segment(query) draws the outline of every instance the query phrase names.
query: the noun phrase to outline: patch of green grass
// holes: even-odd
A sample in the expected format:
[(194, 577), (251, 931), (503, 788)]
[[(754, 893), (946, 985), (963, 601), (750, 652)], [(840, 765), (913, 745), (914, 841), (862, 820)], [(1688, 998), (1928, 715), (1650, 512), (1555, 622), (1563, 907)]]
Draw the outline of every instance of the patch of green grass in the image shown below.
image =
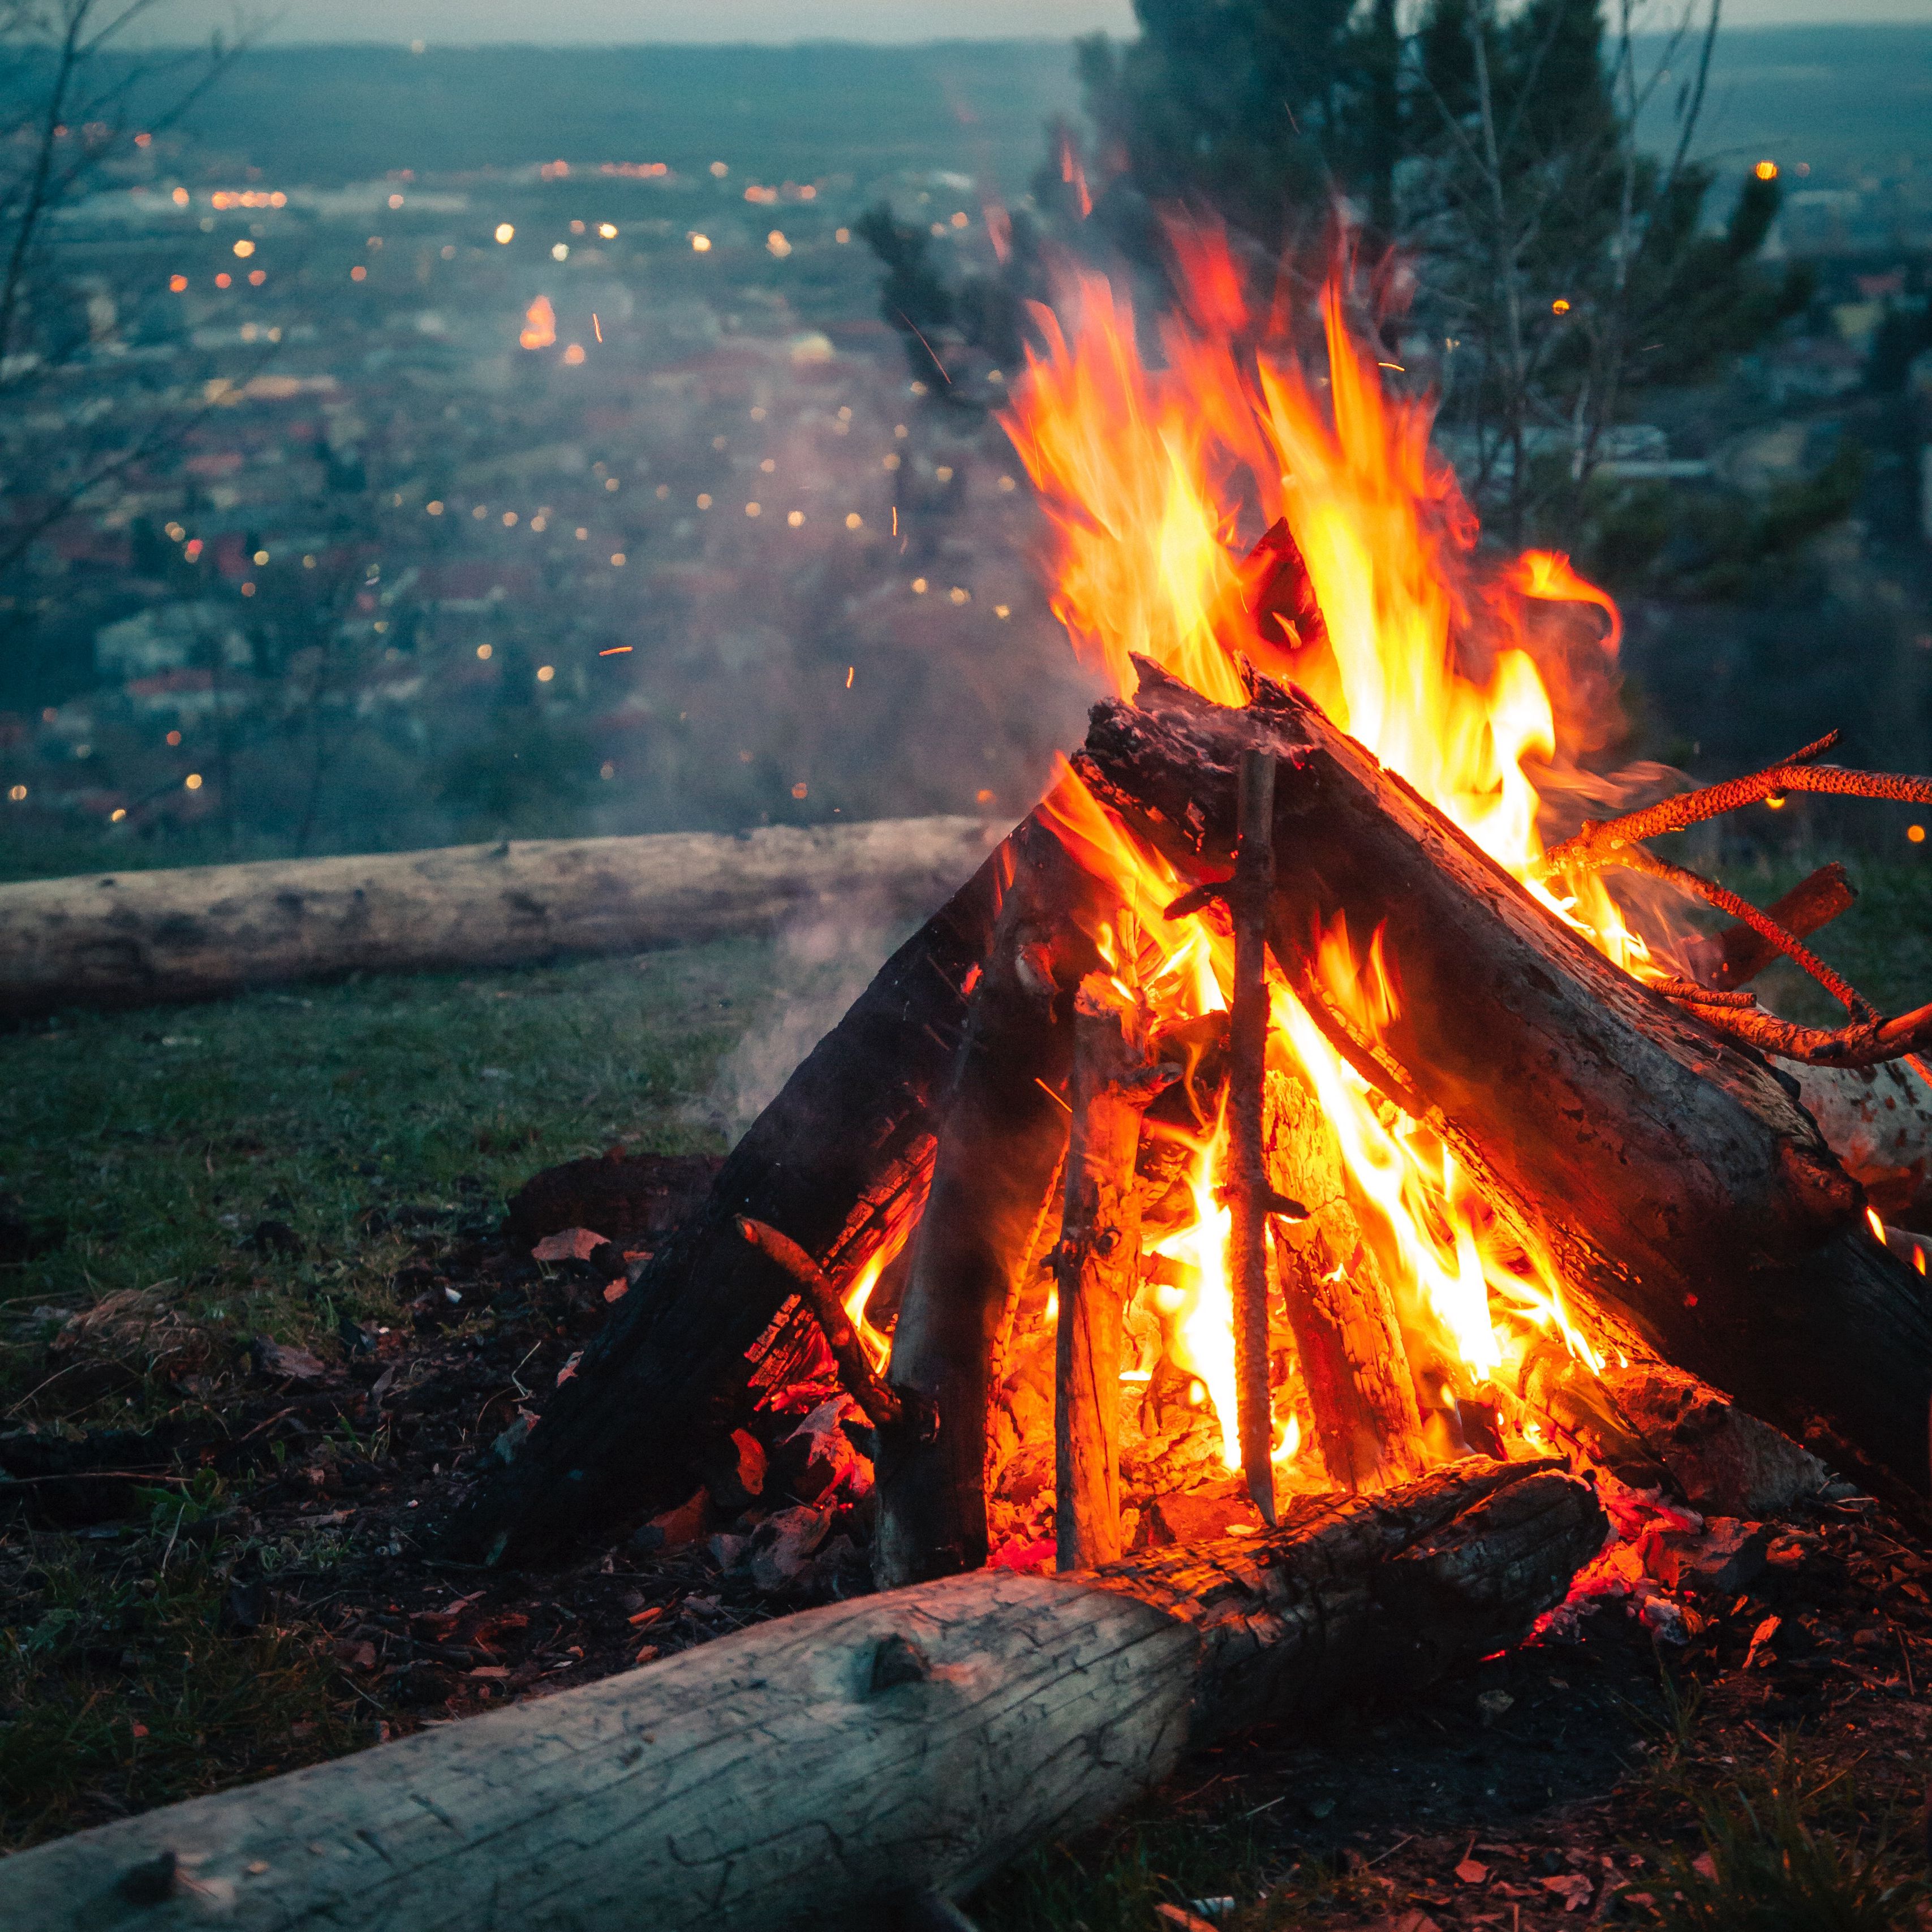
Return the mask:
[(224, 1628), (220, 1610), (230, 1580), (208, 1553), (167, 1532), (158, 1571), (129, 1556), (119, 1576), (84, 1560), (65, 1539), (42, 1538), (24, 1588), (8, 1595), (0, 1637), (0, 1851), (10, 1851), (60, 1831), (334, 1755), (374, 1739), (373, 1725), (356, 1721), (353, 1694), (316, 1630), (265, 1624), (251, 1632)]
[(1924, 1878), (1901, 1851), (1897, 1818), (1870, 1813), (1846, 1774), (1814, 1772), (1788, 1739), (1767, 1766), (1694, 1795), (1702, 1852), (1673, 1857), (1659, 1876), (1658, 1922), (1669, 1932), (1886, 1932), (1901, 1923), (1926, 1890)]
[[(476, 976), (382, 980), (188, 1006), (72, 1016), (0, 1037), (0, 1188), (34, 1232), (34, 1253), (0, 1277), (0, 1423), (142, 1421), (172, 1399), (166, 1385), (206, 1352), (217, 1369), (255, 1333), (296, 1342), (331, 1335), (340, 1313), (372, 1322), (395, 1318), (389, 1279), (411, 1252), (409, 1234), (368, 1225), (368, 1210), (388, 1204), (432, 1203), (492, 1220), (505, 1198), (538, 1168), (626, 1142), (663, 1151), (706, 1150), (722, 1143), (702, 1105), (720, 1059), (758, 1010), (771, 968), (768, 944), (733, 940), (633, 958)], [(83, 1310), (110, 1295), (150, 1291), (73, 1366), (47, 1351), (62, 1319), (33, 1310)], [(291, 1228), (299, 1247), (289, 1252), (249, 1244), (264, 1220)]]

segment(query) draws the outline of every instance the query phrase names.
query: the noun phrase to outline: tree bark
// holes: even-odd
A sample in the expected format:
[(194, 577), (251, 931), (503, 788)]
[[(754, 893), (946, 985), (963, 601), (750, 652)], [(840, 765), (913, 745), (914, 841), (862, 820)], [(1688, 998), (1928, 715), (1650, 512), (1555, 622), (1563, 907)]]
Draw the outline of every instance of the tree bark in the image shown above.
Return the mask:
[(1292, 1073), (1270, 1072), (1266, 1110), (1268, 1174), (1274, 1190), (1306, 1205), (1306, 1220), (1273, 1223), (1282, 1293), (1289, 1325), (1293, 1330), (1321, 1455), (1330, 1483), (1342, 1491), (1377, 1490), (1418, 1475), (1426, 1463), (1418, 1402), (1393, 1294), (1360, 1230), (1348, 1192), (1340, 1146), (1315, 1097)]
[(1055, 1342), (1056, 1564), (1060, 1572), (1097, 1568), (1121, 1555), (1119, 1478), (1120, 1369), (1125, 1310), (1137, 1284), (1142, 1232), (1135, 1162), (1144, 1108), (1178, 1072), (1149, 1061), (1144, 1014), (1101, 973), (1084, 980), (1077, 994), (1072, 1024), (1072, 1112), (1061, 1242), (1058, 1258), (1058, 1307)]
[(1098, 960), (1077, 922), (1094, 890), (1051, 833), (1031, 820), (1009, 842), (1012, 872), (940, 1112), (932, 1186), (916, 1236), (911, 1274), (894, 1329), (887, 1382), (918, 1395), (938, 1414), (938, 1435), (924, 1441), (900, 1431), (880, 1437), (878, 1469), (880, 1516), (872, 1562), (881, 1587), (899, 1587), (984, 1564), (988, 1554), (986, 1498), (988, 1408), (998, 1374), (998, 1342), (1034, 1231), (1067, 1143), (1072, 988)]
[(442, 1537), (446, 1553), (473, 1560), (529, 1562), (560, 1554), (591, 1531), (688, 1495), (711, 1426), (742, 1413), (750, 1357), (794, 1290), (783, 1269), (746, 1244), (735, 1226), (740, 1215), (769, 1222), (837, 1280), (856, 1270), (883, 1243), (900, 1240), (923, 1202), (934, 1160), (933, 1107), (951, 1067), (967, 1014), (966, 981), (986, 958), (1010, 860), (1004, 846), (893, 956), (832, 1032), (814, 1048), (732, 1152), (701, 1209), (659, 1248), (508, 1467), (490, 1468)]
[[(1269, 943), (1288, 981), (1340, 1051), (1390, 1100), (1439, 1134), (1501, 1215), (1615, 1325), (1801, 1438), (1847, 1444), (1901, 1496), (1927, 1492), (1926, 1418), (1932, 1390), (1932, 1312), (1924, 1281), (1886, 1252), (1862, 1225), (1862, 1195), (1772, 1067), (1626, 976), (1550, 916), (1471, 842), (1298, 695), (1260, 680), (1247, 712), (1218, 708), (1145, 665), (1138, 703), (1099, 704), (1080, 765), (1091, 783), (1193, 876), (1224, 869), (1234, 834), (1235, 765), (1241, 751), (1257, 746), (1278, 754), (1276, 840), (1294, 860), (1278, 873)], [(1343, 921), (1358, 952), (1378, 932), (1400, 1009), (1372, 1040), (1359, 1034), (1328, 998), (1314, 954), (1317, 937)]]
[(800, 1921), (868, 1924), (895, 1896), (962, 1894), (1040, 1839), (1097, 1821), (1158, 1784), (1192, 1742), (1433, 1676), (1519, 1638), (1602, 1544), (1604, 1518), (1588, 1486), (1545, 1467), (1469, 1462), (1445, 1468), (1387, 1498), (1306, 1501), (1274, 1533), (1150, 1554), (1072, 1580), (985, 1571), (783, 1618), (598, 1684), (418, 1735), (344, 1760), (112, 1824), (0, 1860), (0, 1919), (14, 1932), (82, 1932), (134, 1920), (158, 1932), (218, 1921), (234, 1932), (368, 1932), (568, 1924), (575, 1932), (786, 1931)]
[(0, 1015), (22, 1016), (75, 1006), (107, 1006), (213, 998), (251, 987), (370, 972), (409, 973), (523, 965), (560, 957), (634, 952), (762, 931), (818, 902), (881, 902), (896, 914), (929, 908), (984, 859), (988, 829), (970, 818), (938, 818), (807, 828), (766, 827), (742, 836), (692, 834), (499, 844), (416, 852), (69, 878), (0, 885)]
[(1932, 1233), (1932, 1084), (1917, 1056), (1870, 1066), (1846, 1069), (1797, 1064), (1790, 1070), (1797, 1082), (1800, 1100), (1849, 1172), (1863, 1186), (1872, 1207), (1887, 1222)]

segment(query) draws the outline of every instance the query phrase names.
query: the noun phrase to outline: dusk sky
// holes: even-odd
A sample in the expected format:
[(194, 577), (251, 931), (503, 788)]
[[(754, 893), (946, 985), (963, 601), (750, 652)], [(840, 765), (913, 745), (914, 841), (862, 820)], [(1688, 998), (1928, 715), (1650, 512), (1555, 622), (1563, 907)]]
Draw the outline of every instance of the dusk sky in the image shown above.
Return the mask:
[[(530, 0), (299, 0), (284, 7), (245, 5), (244, 14), (274, 22), (265, 38), (275, 40), (427, 41), (444, 45), (496, 41), (535, 43), (789, 42), (807, 38), (906, 42), (943, 38), (1064, 38), (1100, 28), (1129, 36), (1134, 32), (1131, 0), (968, 0), (968, 4), (942, 4), (940, 0), (561, 0), (532, 5)], [(1734, 27), (1854, 22), (1932, 24), (1932, 0), (1727, 0), (1724, 17)], [(164, 10), (170, 38), (230, 26), (236, 12), (231, 0), (172, 0)], [(1672, 8), (1657, 4), (1651, 9), (1660, 24)]]

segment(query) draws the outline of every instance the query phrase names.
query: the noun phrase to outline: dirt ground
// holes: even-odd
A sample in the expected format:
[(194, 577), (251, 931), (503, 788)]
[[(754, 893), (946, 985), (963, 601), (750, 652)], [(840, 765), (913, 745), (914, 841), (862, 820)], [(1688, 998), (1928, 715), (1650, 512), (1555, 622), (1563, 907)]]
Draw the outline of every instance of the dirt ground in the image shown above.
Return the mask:
[[(384, 1210), (411, 1240), (407, 1321), (374, 1333), (344, 1318), (334, 1352), (261, 1346), (248, 1374), (194, 1430), (19, 1432), (2, 1438), (0, 1584), (16, 1668), (0, 1756), (14, 1844), (652, 1663), (803, 1604), (863, 1589), (870, 1504), (846, 1447), (798, 1426), (824, 1390), (798, 1391), (752, 1456), (712, 1474), (710, 1499), (544, 1574), (484, 1570), (439, 1561), (425, 1531), (550, 1390), (625, 1290), (616, 1251), (540, 1264), (477, 1211), (402, 1204)], [(1342, 1711), (1315, 1730), (1262, 1730), (1195, 1757), (1131, 1819), (1027, 1861), (972, 1905), (987, 1926), (1274, 1925), (1540, 1928), (1633, 1922), (1858, 1926), (1916, 1922), (1932, 1679), (1932, 1560), (1922, 1541), (1867, 1498), (1801, 1504), (1742, 1581), (1676, 1592), (1686, 1616), (1659, 1637), (1636, 1595), (1597, 1591), (1533, 1639), (1388, 1708)], [(1750, 1856), (1784, 1858), (1822, 1858), (1829, 1899), (1873, 1894), (1878, 1916), (1685, 1918), (1699, 1888), (1742, 1885)], [(182, 1719), (177, 1686), (153, 1678), (170, 1606), (196, 1628), (209, 1681), (233, 1660), (235, 1706)], [(69, 1366), (158, 1340), (142, 1306), (101, 1304), (49, 1345)], [(768, 1527), (809, 1501), (820, 1518), (809, 1549), (790, 1548)], [(278, 1670), (290, 1690), (280, 1706), (260, 1699)], [(193, 1757), (195, 1776), (169, 1772), (165, 1751)]]

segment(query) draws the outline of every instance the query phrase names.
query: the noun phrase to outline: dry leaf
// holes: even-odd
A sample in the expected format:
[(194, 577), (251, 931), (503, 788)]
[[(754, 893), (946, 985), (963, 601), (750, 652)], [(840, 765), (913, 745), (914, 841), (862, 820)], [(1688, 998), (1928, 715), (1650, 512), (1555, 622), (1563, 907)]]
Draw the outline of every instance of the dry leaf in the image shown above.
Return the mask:
[(573, 1227), (544, 1238), (531, 1250), (532, 1258), (540, 1262), (556, 1262), (568, 1259), (586, 1260), (600, 1247), (606, 1245), (606, 1237), (581, 1227)]
[(1544, 1889), (1563, 1899), (1565, 1912), (1577, 1910), (1588, 1904), (1593, 1892), (1591, 1880), (1580, 1874), (1572, 1874), (1544, 1878), (1540, 1882)]

